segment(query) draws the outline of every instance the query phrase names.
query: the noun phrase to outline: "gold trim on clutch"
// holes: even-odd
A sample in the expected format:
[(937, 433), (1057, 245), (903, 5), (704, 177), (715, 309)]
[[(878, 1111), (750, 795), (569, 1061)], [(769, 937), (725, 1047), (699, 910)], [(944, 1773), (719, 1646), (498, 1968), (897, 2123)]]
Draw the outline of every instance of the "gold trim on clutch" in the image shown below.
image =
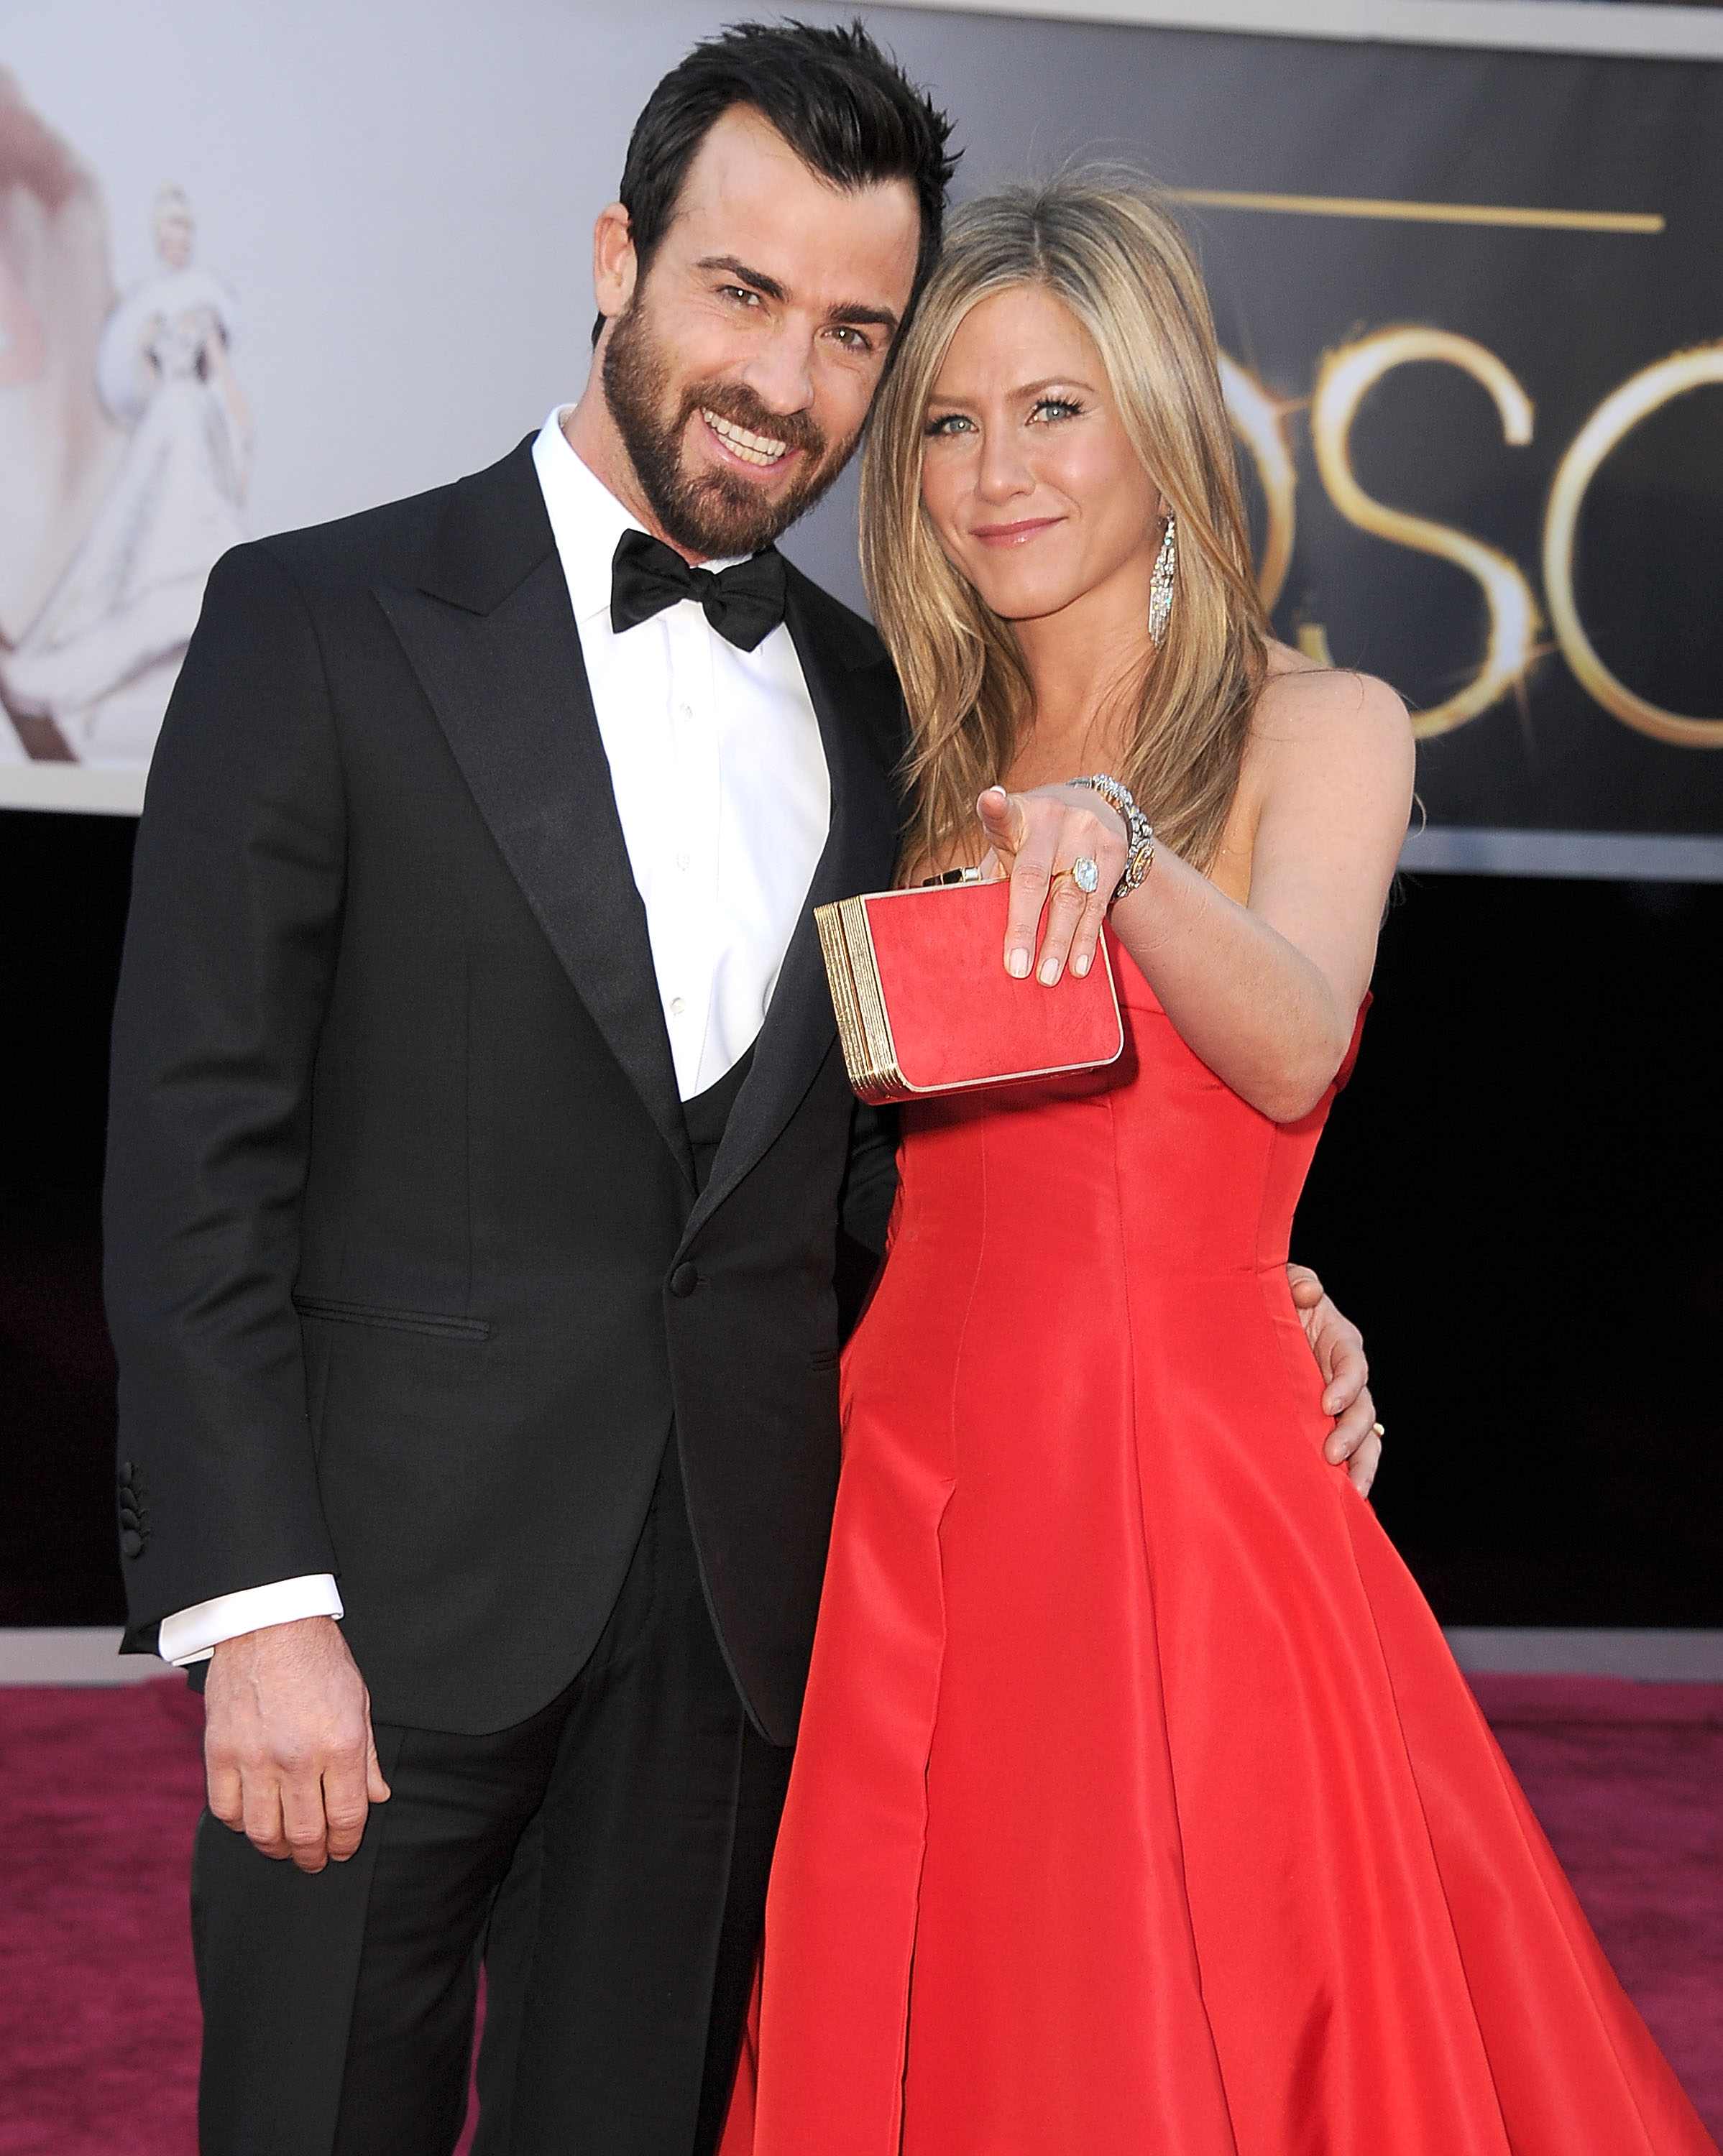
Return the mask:
[(852, 1086), (867, 1066), (865, 1038), (851, 980), (848, 953), (838, 904), (830, 903), (815, 908), (815, 916), (846, 1065)]
[(859, 896), (840, 902), (840, 911), (850, 956), (851, 979), (858, 1003), (869, 1056), (871, 1081), (879, 1098), (887, 1098), (906, 1088), (882, 989), (866, 900)]
[(895, 1099), (907, 1090), (882, 995), (866, 905), (862, 898), (855, 897), (815, 908), (815, 917), (851, 1086), (861, 1098), (877, 1105)]

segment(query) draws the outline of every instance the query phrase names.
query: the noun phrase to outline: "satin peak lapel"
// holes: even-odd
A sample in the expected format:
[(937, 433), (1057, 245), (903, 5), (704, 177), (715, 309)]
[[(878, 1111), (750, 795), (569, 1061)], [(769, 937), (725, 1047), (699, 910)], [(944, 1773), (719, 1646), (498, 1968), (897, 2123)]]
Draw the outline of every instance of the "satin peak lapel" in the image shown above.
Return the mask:
[(897, 751), (894, 718), (900, 706), (894, 675), (878, 645), (863, 646), (846, 620), (840, 640), (814, 618), (808, 594), (825, 599), (792, 570), (786, 617), (820, 727), (831, 780), (831, 814), (827, 838), (791, 939), (757, 1044), (752, 1068), (734, 1106), (707, 1184), (684, 1229), (685, 1245), (760, 1159), (793, 1116), (836, 1040), (836, 1024), (812, 912), (816, 906), (888, 885), (895, 861), (899, 810), (891, 771)]
[(487, 611), (429, 592), (379, 588), (375, 593), (430, 702), (482, 816), (575, 988), (693, 1188), (693, 1165), (657, 988), (643, 905), (634, 881), (561, 565), (553, 547)]

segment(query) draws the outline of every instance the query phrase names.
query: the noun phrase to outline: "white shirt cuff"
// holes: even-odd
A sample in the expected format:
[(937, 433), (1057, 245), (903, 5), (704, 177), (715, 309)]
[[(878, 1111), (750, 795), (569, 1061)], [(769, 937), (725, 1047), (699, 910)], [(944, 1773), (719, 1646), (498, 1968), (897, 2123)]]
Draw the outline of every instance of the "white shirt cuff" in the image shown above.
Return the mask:
[(157, 1647), (161, 1658), (179, 1668), (208, 1658), (218, 1644), (255, 1630), (321, 1614), (339, 1620), (345, 1614), (334, 1576), (327, 1574), (304, 1576), (219, 1596), (162, 1620)]

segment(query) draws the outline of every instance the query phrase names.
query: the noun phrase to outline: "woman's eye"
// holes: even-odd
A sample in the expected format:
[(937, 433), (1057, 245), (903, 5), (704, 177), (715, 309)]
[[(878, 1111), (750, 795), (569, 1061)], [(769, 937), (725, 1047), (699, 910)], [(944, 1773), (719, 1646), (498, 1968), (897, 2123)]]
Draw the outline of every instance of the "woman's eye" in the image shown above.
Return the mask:
[(926, 434), (928, 438), (950, 437), (963, 432), (972, 430), (972, 424), (966, 416), (959, 413), (949, 413), (930, 420), (927, 424)]
[(1033, 409), (1031, 418), (1046, 418), (1057, 421), (1079, 415), (1083, 408), (1072, 400), (1053, 398), (1039, 399)]

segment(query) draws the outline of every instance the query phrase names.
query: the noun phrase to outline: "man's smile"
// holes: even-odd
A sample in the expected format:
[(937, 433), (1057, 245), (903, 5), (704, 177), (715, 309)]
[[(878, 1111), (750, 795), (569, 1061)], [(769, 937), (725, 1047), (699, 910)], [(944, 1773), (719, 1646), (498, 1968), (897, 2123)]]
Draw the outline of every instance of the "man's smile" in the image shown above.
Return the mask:
[(742, 461), (758, 468), (766, 468), (781, 462), (789, 454), (789, 445), (784, 440), (758, 434), (723, 418), (708, 408), (701, 407), (701, 416), (723, 448)]

